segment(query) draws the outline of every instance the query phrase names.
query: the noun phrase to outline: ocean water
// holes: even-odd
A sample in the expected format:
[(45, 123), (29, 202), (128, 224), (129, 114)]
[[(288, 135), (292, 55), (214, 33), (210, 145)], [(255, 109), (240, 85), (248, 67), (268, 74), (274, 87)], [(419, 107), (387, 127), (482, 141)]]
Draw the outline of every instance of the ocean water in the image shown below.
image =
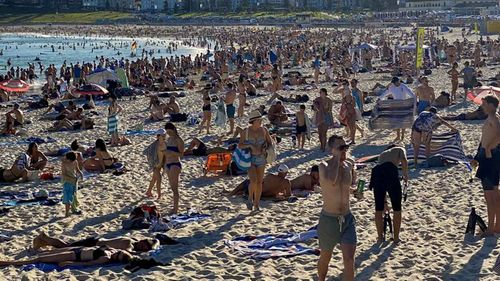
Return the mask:
[[(132, 60), (142, 56), (142, 50), (154, 51), (154, 54), (147, 56), (157, 58), (174, 56), (203, 54), (208, 51), (204, 48), (183, 46), (180, 41), (168, 38), (162, 39), (136, 38), (116, 37), (118, 38), (96, 37), (62, 36), (31, 34), (19, 34), (5, 33), (0, 35), (0, 49), (3, 53), (0, 57), (0, 74), (5, 73), (9, 58), (13, 67), (27, 68), (28, 63), (35, 63), (37, 71), (39, 71), (37, 57), (46, 69), (50, 64), (54, 64), (58, 69), (66, 59), (67, 65), (74, 63), (92, 62), (101, 57), (119, 59), (123, 58)], [(131, 44), (136, 40), (138, 47), (136, 51), (137, 57), (131, 57)], [(178, 48), (170, 53), (166, 50), (171, 43), (178, 44)]]

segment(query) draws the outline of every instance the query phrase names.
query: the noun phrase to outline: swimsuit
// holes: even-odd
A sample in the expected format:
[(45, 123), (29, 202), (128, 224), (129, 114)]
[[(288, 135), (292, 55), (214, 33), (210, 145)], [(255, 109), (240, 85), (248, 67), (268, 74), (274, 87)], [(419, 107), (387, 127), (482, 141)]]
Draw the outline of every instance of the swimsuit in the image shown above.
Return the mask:
[[(182, 166), (180, 162), (172, 162), (170, 163), (166, 163), (165, 166), (169, 171), (172, 166), (176, 166), (180, 168), (178, 169), (182, 169)], [(179, 150), (177, 146), (167, 146), (166, 150), (169, 150), (175, 152), (179, 152)]]
[(337, 215), (331, 214), (325, 211), (321, 211), (318, 225), (317, 230), (319, 241), (319, 245), (320, 249), (329, 252), (333, 250), (337, 243), (345, 244), (356, 245), (357, 240), (356, 229), (356, 221), (354, 217), (350, 212), (345, 215)]
[(208, 105), (204, 105), (202, 108), (203, 111), (209, 111), (210, 113), (211, 109), (211, 105), (209, 103)]
[(97, 246), (97, 244), (99, 240), (97, 237), (89, 237), (82, 240), (76, 241), (67, 245), (70, 247), (92, 247)]
[[(264, 165), (267, 164), (267, 160), (264, 154), (260, 154), (262, 155), (252, 155), (250, 161), (255, 167), (259, 167)], [(247, 139), (244, 143), (244, 144), (251, 145), (251, 144), (262, 147), (265, 143), (266, 142), (264, 139), (256, 140), (252, 140), (248, 139), (248, 128), (247, 130)]]
[(412, 127), (412, 130), (414, 130), (419, 133), (427, 133), (432, 132), (433, 128), (438, 124), (441, 123), (439, 119), (435, 117), (435, 114), (427, 111), (423, 111), (423, 112), (419, 114)]
[(484, 148), (480, 146), (476, 155), (474, 158), (479, 164), (478, 171), (477, 169), (476, 177), (480, 179), (484, 190), (494, 190), (495, 187), (499, 186), (500, 180), (500, 144), (497, 147), (491, 150), (492, 156), (491, 158), (486, 158), (485, 152), (486, 152)]
[(417, 107), (418, 111), (418, 115), (419, 114), (424, 111), (431, 105), (430, 101), (420, 100), (418, 103)]
[(297, 125), (296, 127), (296, 131), (297, 135), (299, 134), (306, 133), (307, 131), (307, 126), (305, 125), (301, 126)]
[(383, 162), (385, 163), (379, 164), (372, 169), (370, 181), (370, 188), (373, 188), (374, 192), (375, 202), (375, 211), (384, 211), (385, 199), (386, 193), (388, 193), (391, 200), (391, 205), (393, 210), (397, 212), (401, 210), (402, 191), (401, 184), (399, 178), (399, 174), (397, 166), (390, 162)]
[(234, 119), (236, 111), (236, 107), (232, 104), (226, 104), (226, 108), (227, 116), (229, 119)]

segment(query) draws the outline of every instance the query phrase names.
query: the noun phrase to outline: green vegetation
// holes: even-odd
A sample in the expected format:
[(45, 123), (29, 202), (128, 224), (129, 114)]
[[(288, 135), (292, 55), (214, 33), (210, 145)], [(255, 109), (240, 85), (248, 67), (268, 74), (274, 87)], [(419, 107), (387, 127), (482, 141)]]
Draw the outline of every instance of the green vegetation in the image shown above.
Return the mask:
[(24, 14), (18, 11), (9, 11), (4, 13), (0, 20), (0, 24), (50, 24), (48, 23), (57, 24), (77, 23), (84, 24), (90, 24), (104, 22), (112, 22), (134, 17), (130, 13), (106, 11), (94, 12), (64, 12), (60, 13), (50, 12), (30, 13)]
[(264, 12), (261, 11), (257, 12), (250, 13), (246, 12), (231, 12), (225, 13), (205, 12), (201, 12), (181, 13), (175, 14), (176, 17), (184, 19), (191, 19), (213, 17), (221, 17), (229, 19), (246, 19), (250, 18), (261, 19), (267, 19), (271, 18), (278, 19), (295, 18), (299, 14), (307, 14), (311, 15), (311, 18), (320, 20), (335, 19), (340, 17), (343, 15), (340, 13), (335, 13), (317, 12), (319, 11), (311, 12), (290, 12), (276, 11)]

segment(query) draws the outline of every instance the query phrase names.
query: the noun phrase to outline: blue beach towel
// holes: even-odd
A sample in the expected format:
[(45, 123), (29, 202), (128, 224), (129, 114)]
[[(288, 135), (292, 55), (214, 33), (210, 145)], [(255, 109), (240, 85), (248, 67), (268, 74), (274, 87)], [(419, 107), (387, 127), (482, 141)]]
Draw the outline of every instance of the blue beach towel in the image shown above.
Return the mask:
[(62, 267), (58, 265), (54, 264), (40, 263), (34, 263), (36, 264), (32, 264), (21, 266), (21, 270), (25, 271), (29, 271), (35, 269), (48, 273), (48, 272), (57, 271), (59, 272), (67, 269), (70, 270), (83, 270), (96, 269), (106, 267), (121, 266), (121, 264), (117, 263), (113, 263), (100, 265), (84, 266), (66, 266)]
[(151, 226), (149, 230), (151, 232), (162, 232), (167, 231), (173, 229), (179, 228), (183, 225), (189, 223), (204, 220), (210, 217), (211, 215), (198, 213), (194, 211), (190, 211), (185, 214), (180, 214), (167, 217), (162, 220), (154, 222)]
[(300, 233), (291, 233), (276, 235), (267, 234), (258, 236), (246, 236), (238, 237), (232, 240), (225, 240), (225, 244), (241, 254), (256, 259), (265, 259), (283, 257), (289, 257), (306, 254), (310, 254), (319, 255), (319, 250), (300, 245), (297, 243), (305, 242), (317, 238), (316, 226), (307, 231)]
[(126, 132), (125, 135), (134, 136), (145, 136), (156, 135), (157, 130), (144, 130), (142, 131), (130, 130)]

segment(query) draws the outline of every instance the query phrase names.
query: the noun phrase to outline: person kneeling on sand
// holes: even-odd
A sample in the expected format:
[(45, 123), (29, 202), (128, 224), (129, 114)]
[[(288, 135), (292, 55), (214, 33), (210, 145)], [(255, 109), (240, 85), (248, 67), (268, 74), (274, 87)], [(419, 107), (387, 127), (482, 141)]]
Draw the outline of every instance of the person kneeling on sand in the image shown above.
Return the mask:
[[(289, 168), (283, 164), (279, 166), (277, 174), (268, 174), (264, 177), (262, 185), (262, 197), (269, 198), (283, 199), (291, 197), (291, 185), (290, 181), (286, 178)], [(248, 191), (250, 182), (248, 179), (241, 183), (232, 191), (228, 194), (229, 196), (242, 195), (248, 195)]]
[(61, 239), (54, 238), (49, 236), (44, 232), (40, 232), (38, 236), (33, 239), (33, 249), (38, 250), (44, 247), (62, 248), (77, 247), (83, 247), (106, 246), (116, 249), (129, 251), (130, 252), (146, 252), (157, 249), (160, 244), (158, 239), (151, 238), (141, 240), (133, 238), (119, 236), (119, 237), (109, 239), (105, 239), (97, 237), (91, 237), (81, 240), (69, 243)]

